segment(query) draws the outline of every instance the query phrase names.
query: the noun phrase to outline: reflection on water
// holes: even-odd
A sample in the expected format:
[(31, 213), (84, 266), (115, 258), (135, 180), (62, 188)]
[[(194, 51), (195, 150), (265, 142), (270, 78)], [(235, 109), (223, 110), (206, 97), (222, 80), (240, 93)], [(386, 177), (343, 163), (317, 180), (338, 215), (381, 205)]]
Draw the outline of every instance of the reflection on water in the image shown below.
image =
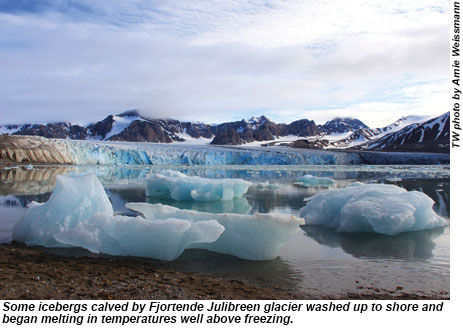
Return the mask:
[(432, 252), (435, 246), (434, 239), (443, 233), (444, 228), (412, 232), (403, 233), (393, 236), (382, 235), (371, 233), (338, 233), (331, 229), (317, 226), (301, 226), (307, 236), (313, 239), (319, 243), (333, 248), (337, 247), (341, 247), (343, 251), (358, 258), (385, 259), (416, 260), (426, 260), (433, 256)]
[(4, 170), (0, 170), (0, 195), (33, 195), (47, 193), (51, 192), (56, 182), (56, 176), (65, 174), (73, 171), (73, 167), (64, 166), (59, 167), (46, 167), (30, 170), (23, 168)]

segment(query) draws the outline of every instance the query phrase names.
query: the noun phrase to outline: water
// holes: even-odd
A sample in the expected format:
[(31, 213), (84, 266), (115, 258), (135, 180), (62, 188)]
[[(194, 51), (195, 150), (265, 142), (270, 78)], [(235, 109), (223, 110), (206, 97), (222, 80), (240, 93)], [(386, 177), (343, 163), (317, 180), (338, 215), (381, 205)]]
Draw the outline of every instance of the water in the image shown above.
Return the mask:
[[(22, 168), (14, 170), (0, 170), (0, 243), (11, 243), (11, 229), (24, 211), (26, 205), (33, 200), (43, 202), (48, 199), (58, 174), (94, 172), (103, 184), (116, 212), (131, 215), (136, 215), (124, 207), (125, 202), (158, 202), (185, 209), (216, 213), (230, 212), (234, 213), (277, 212), (298, 215), (299, 209), (305, 205), (304, 199), (326, 189), (326, 187), (303, 187), (292, 184), (298, 177), (308, 174), (333, 178), (337, 181), (337, 187), (342, 187), (355, 181), (395, 184), (409, 190), (423, 191), (435, 201), (434, 211), (449, 220), (450, 194), (449, 166), (345, 166), (124, 166), (82, 166), (36, 167), (33, 171)], [(172, 262), (151, 261), (160, 266), (179, 270), (211, 273), (229, 279), (238, 279), (257, 286), (272, 286), (287, 290), (295, 290), (320, 296), (327, 295), (335, 296), (370, 288), (382, 288), (394, 290), (399, 286), (406, 292), (418, 292), (431, 294), (449, 291), (449, 227), (439, 229), (405, 233), (395, 236), (385, 236), (374, 234), (340, 234), (328, 229), (304, 225), (300, 230), (281, 250), (278, 258), (268, 261), (249, 261), (208, 251), (191, 249), (184, 252), (180, 258)], [(178, 170), (186, 174), (212, 178), (241, 178), (255, 183), (249, 190), (246, 197), (227, 202), (183, 202), (145, 197), (143, 180), (166, 168)], [(50, 252), (66, 255), (88, 255), (88, 251), (77, 249), (51, 249)], [(274, 187), (268, 188), (257, 183), (267, 182)]]

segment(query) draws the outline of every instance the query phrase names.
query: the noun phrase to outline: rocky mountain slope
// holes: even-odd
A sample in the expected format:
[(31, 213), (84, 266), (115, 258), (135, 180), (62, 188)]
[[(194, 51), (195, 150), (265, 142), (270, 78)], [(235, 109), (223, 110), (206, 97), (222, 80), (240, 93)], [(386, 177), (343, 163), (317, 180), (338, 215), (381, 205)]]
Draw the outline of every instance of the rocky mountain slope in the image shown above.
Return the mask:
[[(179, 142), (220, 145), (243, 145), (248, 144), (268, 146), (277, 145), (284, 145), (300, 148), (331, 149), (335, 148), (344, 149), (357, 149), (391, 151), (403, 150), (412, 151), (448, 152), (449, 134), (449, 125), (448, 120), (440, 125), (442, 129), (439, 134), (435, 128), (430, 126), (434, 119), (424, 123), (426, 116), (406, 116), (383, 128), (370, 128), (358, 119), (348, 118), (336, 118), (318, 126), (314, 121), (306, 119), (297, 120), (289, 124), (276, 123), (264, 116), (254, 117), (250, 119), (213, 125), (201, 123), (186, 122), (170, 119), (154, 119), (141, 115), (136, 109), (116, 115), (110, 115), (100, 121), (84, 126), (63, 122), (42, 124), (0, 125), (0, 134), (15, 135), (29, 135), (63, 139), (98, 140), (144, 142), (166, 143)], [(418, 128), (423, 124), (429, 124), (424, 128)]]
[(413, 151), (436, 152), (449, 152), (450, 142), (450, 113), (448, 112), (438, 117), (431, 119), (422, 123), (415, 123), (407, 126), (398, 131), (388, 134), (378, 139), (367, 142), (358, 147), (360, 149), (369, 150), (392, 151)]

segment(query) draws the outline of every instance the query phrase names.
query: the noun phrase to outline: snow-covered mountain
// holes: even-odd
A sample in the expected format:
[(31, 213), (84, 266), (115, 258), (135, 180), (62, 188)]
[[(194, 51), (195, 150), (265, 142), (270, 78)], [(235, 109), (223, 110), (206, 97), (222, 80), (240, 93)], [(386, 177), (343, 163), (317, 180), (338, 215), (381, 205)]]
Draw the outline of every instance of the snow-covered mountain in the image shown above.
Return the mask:
[[(321, 125), (317, 125), (314, 121), (306, 119), (297, 120), (289, 124), (274, 123), (265, 116), (253, 117), (251, 119), (212, 125), (201, 123), (184, 122), (171, 119), (154, 119), (141, 115), (136, 109), (116, 115), (110, 115), (101, 121), (83, 126), (64, 122), (40, 124), (0, 125), (0, 134), (17, 135), (35, 135), (50, 138), (67, 139), (123, 141), (169, 143), (175, 142), (191, 144), (240, 145), (244, 144), (269, 146), (276, 145), (284, 145), (299, 148), (334, 149), (396, 150), (401, 149), (429, 151), (445, 151), (445, 137), (449, 144), (449, 123), (442, 125), (443, 130), (436, 139), (428, 137), (434, 130), (428, 126), (422, 130), (413, 130), (424, 124), (430, 124), (438, 118), (427, 121), (428, 117), (422, 116), (406, 116), (383, 128), (369, 128), (359, 120), (350, 118), (336, 118)], [(415, 135), (401, 140), (402, 135), (408, 135), (409, 131)], [(411, 146), (415, 142), (421, 146)]]
[(369, 141), (378, 139), (390, 133), (398, 131), (407, 126), (411, 124), (424, 122), (431, 117), (427, 116), (420, 116), (413, 115), (407, 116), (401, 118), (389, 125), (385, 127), (381, 128), (362, 128), (355, 131), (343, 138), (330, 142), (328, 148), (345, 148), (354, 147), (365, 143)]
[(368, 126), (364, 124), (364, 123), (357, 119), (351, 118), (343, 118), (337, 117), (332, 120), (328, 121), (323, 125), (321, 126), (321, 130), (327, 134), (338, 134), (345, 133), (351, 131), (356, 131), (360, 129), (368, 129)]
[(426, 121), (422, 123), (415, 123), (408, 125), (397, 131), (385, 135), (375, 140), (367, 142), (360, 146), (360, 149), (370, 150), (391, 151), (413, 151), (436, 152), (448, 152), (450, 143), (450, 113), (448, 112), (440, 116)]

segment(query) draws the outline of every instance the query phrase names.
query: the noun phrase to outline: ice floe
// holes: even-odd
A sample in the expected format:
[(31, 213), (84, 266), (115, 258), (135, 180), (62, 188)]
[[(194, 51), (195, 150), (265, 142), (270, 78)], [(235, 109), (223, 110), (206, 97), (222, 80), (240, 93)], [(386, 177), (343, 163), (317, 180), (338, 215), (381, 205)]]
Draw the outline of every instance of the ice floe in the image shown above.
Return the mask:
[(305, 220), (306, 224), (326, 226), (341, 232), (372, 232), (389, 235), (394, 235), (408, 231), (415, 231), (440, 227), (447, 225), (447, 221), (436, 214), (433, 210), (434, 201), (424, 193), (417, 191), (410, 191), (394, 185), (374, 184), (364, 184), (357, 182), (343, 188), (322, 192), (311, 197), (305, 207), (301, 209), (300, 214)]
[(172, 199), (180, 201), (228, 201), (243, 196), (247, 191), (251, 183), (241, 179), (212, 179), (193, 176), (188, 176), (180, 172), (168, 170), (154, 175), (154, 177), (146, 181), (146, 195), (149, 197), (155, 197)]
[(303, 186), (331, 186), (336, 184), (336, 181), (328, 177), (316, 177), (309, 174), (308, 174), (301, 177), (296, 180), (295, 184)]

